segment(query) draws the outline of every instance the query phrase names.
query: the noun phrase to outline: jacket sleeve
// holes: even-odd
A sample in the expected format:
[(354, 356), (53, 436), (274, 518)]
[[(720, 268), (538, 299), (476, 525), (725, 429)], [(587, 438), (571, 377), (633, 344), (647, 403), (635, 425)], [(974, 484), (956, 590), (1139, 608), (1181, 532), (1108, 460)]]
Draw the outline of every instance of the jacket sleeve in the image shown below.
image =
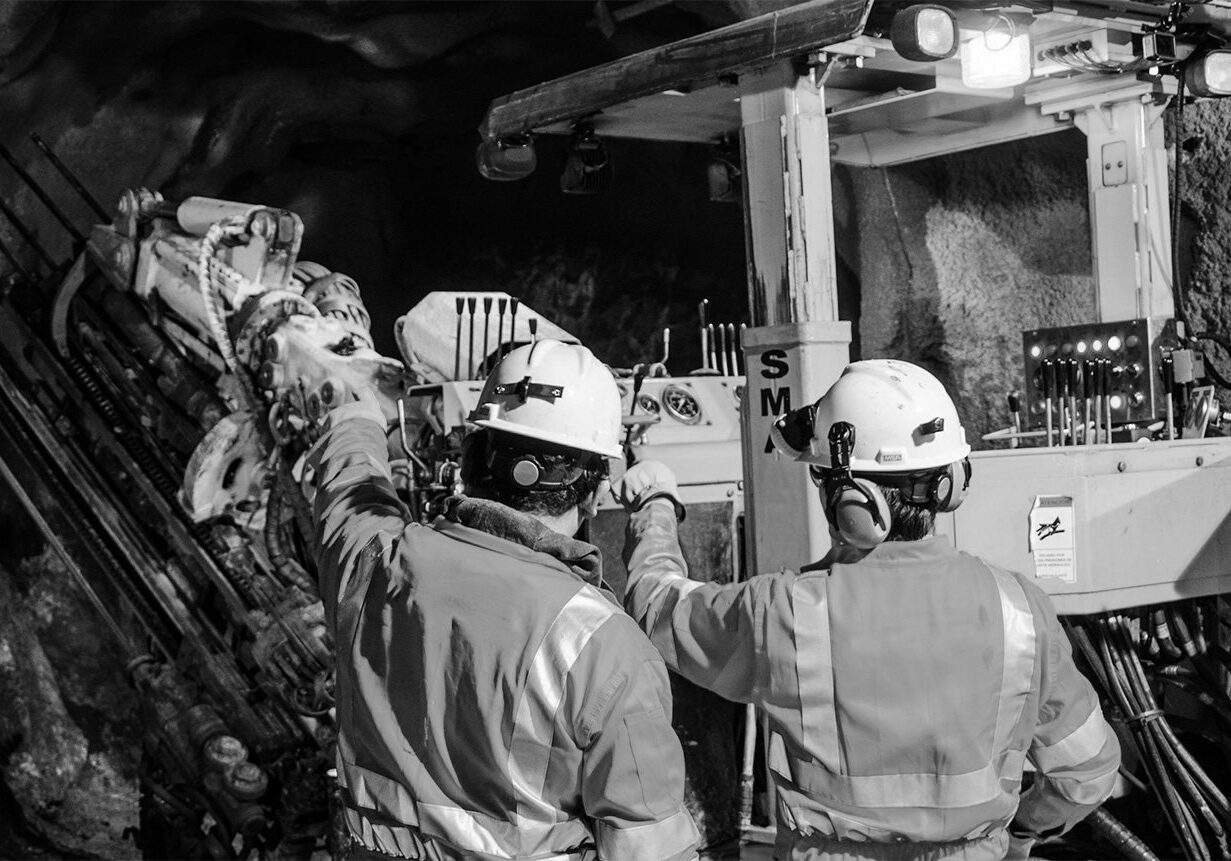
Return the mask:
[(1048, 599), (1040, 593), (1041, 615), (1045, 621), (1046, 653), (1041, 677), (1038, 722), (1027, 756), (1037, 769), (1032, 787), (1022, 796), (1011, 830), (1016, 836), (1030, 838), (1051, 836), (1066, 831), (1090, 813), (1109, 797), (1115, 785), (1120, 761), (1120, 749), (1117, 737), (1103, 716), (1097, 696), (1089, 682), (1077, 669), (1072, 658), (1071, 646)]
[(683, 802), (684, 766), (682, 748), (671, 724), (672, 704), (669, 682), (663, 662), (627, 618), (620, 614), (608, 621), (571, 669), (568, 683), (576, 707), (573, 732), (583, 752), (582, 797), (585, 814), (592, 819), (600, 861), (691, 861), (697, 857), (696, 847), (699, 837), (693, 820)]
[(383, 539), (378, 551), (386, 553), (412, 519), (396, 494), (389, 465), (383, 417), (378, 418), (368, 405), (357, 402), (339, 407), (329, 413), (322, 437), (309, 453), (308, 461), (315, 471), (316, 483), (314, 514), (320, 587), (328, 618), (335, 618), (339, 596), (347, 589), (360, 557), (376, 539)]
[(720, 585), (689, 580), (678, 539), (674, 506), (669, 499), (655, 499), (629, 516), (623, 556), (628, 572), (625, 600), (626, 610), (651, 639), (670, 669), (732, 701), (751, 702), (768, 670), (761, 665), (764, 649), (758, 648), (756, 629), (763, 604), (757, 600), (762, 577), (739, 584)]

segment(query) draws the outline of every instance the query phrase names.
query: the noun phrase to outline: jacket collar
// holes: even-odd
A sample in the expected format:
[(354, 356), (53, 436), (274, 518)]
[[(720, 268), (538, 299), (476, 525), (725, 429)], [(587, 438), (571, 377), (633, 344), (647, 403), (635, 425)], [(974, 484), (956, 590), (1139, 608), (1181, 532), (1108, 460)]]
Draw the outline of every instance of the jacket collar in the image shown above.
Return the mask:
[(569, 571), (590, 585), (603, 588), (601, 555), (597, 547), (554, 531), (533, 517), (502, 504), (489, 500), (459, 496), (447, 500), (444, 518), (447, 522), (459, 525), (549, 556), (560, 563)]
[(879, 565), (911, 564), (922, 561), (935, 560), (951, 556), (957, 553), (948, 537), (935, 535), (916, 541), (884, 541), (860, 557), (857, 551), (854, 557), (840, 551), (832, 550), (821, 559), (803, 567), (800, 573), (831, 569), (838, 565), (858, 565), (866, 562)]

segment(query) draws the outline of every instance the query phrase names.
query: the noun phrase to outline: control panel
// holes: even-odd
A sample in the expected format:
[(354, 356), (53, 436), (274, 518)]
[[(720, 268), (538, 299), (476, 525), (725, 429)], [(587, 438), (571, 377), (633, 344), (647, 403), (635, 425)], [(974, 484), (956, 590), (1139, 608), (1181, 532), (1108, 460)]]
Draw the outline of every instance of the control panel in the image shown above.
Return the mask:
[[(1114, 426), (1148, 422), (1166, 413), (1166, 396), (1162, 371), (1163, 357), (1178, 347), (1174, 319), (1157, 317), (1023, 331), (1023, 356), (1025, 372), (1025, 409), (1028, 428), (1045, 429), (1050, 414), (1057, 429), (1064, 428), (1066, 411), (1088, 411), (1093, 418), (1096, 405), (1102, 423)], [(1077, 419), (1069, 414), (1070, 424)]]

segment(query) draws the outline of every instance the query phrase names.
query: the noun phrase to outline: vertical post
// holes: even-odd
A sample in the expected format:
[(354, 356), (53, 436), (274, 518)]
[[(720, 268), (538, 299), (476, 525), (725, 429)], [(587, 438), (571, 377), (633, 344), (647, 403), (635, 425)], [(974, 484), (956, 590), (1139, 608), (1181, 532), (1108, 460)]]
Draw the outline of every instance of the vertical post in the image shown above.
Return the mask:
[(816, 490), (802, 467), (778, 454), (769, 442), (769, 429), (777, 415), (815, 400), (831, 385), (849, 360), (850, 323), (838, 320), (829, 143), (824, 91), (813, 75), (800, 76), (787, 64), (740, 78), (747, 262), (752, 326), (744, 334), (746, 381), (742, 403), (744, 472), (749, 529), (749, 570), (754, 573), (798, 567), (822, 556), (829, 549), (828, 529)]
[(1151, 96), (1140, 96), (1119, 101), (1092, 105), (1076, 112), (1073, 119), (1086, 136), (1092, 245), (1099, 316), (1102, 321), (1174, 316), (1175, 310), (1171, 288), (1171, 242), (1168, 206), (1168, 177), (1162, 118), (1165, 107), (1155, 104)]

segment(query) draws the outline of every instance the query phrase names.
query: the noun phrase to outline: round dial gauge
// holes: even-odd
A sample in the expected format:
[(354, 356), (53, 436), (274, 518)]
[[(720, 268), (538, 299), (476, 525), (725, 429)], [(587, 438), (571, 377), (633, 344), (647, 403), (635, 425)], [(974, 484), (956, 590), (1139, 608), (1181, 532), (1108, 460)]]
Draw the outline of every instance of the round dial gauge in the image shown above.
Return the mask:
[(663, 391), (661, 396), (664, 407), (667, 413), (680, 422), (691, 425), (699, 422), (702, 414), (700, 404), (692, 393), (681, 386), (669, 385)]

